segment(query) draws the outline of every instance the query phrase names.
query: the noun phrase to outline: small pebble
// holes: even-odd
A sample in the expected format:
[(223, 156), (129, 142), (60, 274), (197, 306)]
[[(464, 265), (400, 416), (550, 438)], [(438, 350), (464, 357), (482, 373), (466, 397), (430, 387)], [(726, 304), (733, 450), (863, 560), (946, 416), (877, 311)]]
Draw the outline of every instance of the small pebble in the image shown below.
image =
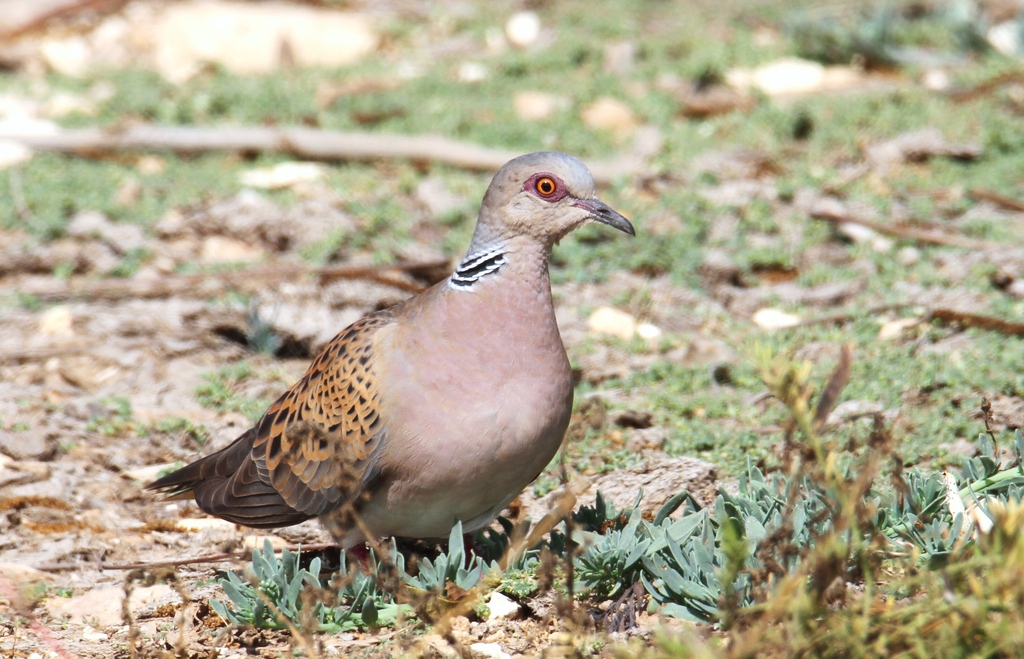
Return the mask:
[(771, 308), (765, 308), (757, 311), (753, 316), (753, 322), (760, 327), (764, 329), (777, 329), (791, 327), (798, 325), (801, 319), (798, 316), (784, 312), (780, 310)]
[(535, 12), (529, 11), (524, 11), (514, 14), (507, 22), (505, 28), (505, 33), (509, 43), (518, 48), (526, 48), (535, 43), (540, 34), (540, 18)]
[(489, 599), (487, 605), (490, 613), (487, 618), (487, 622), (491, 622), (502, 619), (513, 618), (517, 616), (520, 612), (520, 605), (495, 590)]
[(611, 335), (626, 340), (632, 339), (637, 330), (637, 324), (635, 320), (630, 314), (612, 307), (604, 306), (595, 310), (588, 319), (588, 328), (594, 333)]
[(478, 82), (486, 79), (489, 75), (487, 68), (483, 64), (476, 62), (464, 62), (459, 66), (458, 73), (458, 79), (463, 82)]
[(907, 246), (900, 249), (897, 253), (897, 259), (902, 266), (906, 267), (910, 267), (918, 263), (921, 257), (921, 253), (919, 249), (911, 246)]

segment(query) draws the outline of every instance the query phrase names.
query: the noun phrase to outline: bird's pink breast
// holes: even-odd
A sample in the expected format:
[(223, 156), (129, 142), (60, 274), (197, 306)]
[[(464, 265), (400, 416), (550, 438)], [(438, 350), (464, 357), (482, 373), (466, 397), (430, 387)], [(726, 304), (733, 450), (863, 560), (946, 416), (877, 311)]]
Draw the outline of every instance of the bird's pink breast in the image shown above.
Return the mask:
[(429, 294), (436, 298), (412, 311), (381, 340), (378, 368), (385, 384), (381, 392), (381, 412), (388, 435), (380, 459), (390, 482), (364, 509), (364, 522), (379, 535), (445, 537), (456, 519), (484, 524), (536, 477), (556, 453), (567, 427), (572, 405), (571, 372), (553, 314), (545, 269), (540, 286), (510, 278), (478, 282), (472, 292), (437, 289)]

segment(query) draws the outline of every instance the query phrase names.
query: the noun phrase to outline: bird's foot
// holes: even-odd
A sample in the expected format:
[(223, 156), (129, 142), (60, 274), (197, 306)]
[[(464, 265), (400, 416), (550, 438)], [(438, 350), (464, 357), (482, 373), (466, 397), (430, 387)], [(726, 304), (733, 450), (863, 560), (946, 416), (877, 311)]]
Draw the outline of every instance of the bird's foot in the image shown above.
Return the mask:
[(360, 569), (366, 572), (371, 571), (372, 567), (370, 556), (370, 549), (366, 543), (360, 543), (351, 547), (346, 550), (346, 563), (350, 566), (356, 566)]

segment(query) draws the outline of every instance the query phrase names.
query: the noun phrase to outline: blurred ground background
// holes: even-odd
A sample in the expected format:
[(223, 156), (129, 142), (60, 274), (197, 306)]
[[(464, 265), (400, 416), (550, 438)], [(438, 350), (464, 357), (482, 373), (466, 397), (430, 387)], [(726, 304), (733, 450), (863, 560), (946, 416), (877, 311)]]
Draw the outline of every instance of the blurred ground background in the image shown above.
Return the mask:
[[(96, 564), (146, 562), (229, 549), (253, 535), (201, 516), (192, 504), (157, 502), (140, 487), (166, 467), (222, 446), (251, 424), (339, 328), (446, 276), (469, 242), (479, 201), (496, 165), (457, 162), (448, 149), (396, 158), (387, 154), (315, 159), (287, 149), (194, 145), (187, 154), (159, 148), (118, 149), (116, 135), (143, 126), (309, 128), (380, 135), (435, 135), (510, 153), (558, 148), (604, 169), (603, 198), (635, 221), (636, 240), (586, 228), (556, 248), (552, 271), (560, 327), (580, 383), (566, 462), (582, 492), (616, 488), (627, 506), (640, 485), (663, 496), (734, 480), (748, 463), (775, 469), (786, 411), (766, 393), (749, 357), (761, 343), (809, 361), (816, 375), (829, 373), (845, 343), (854, 347), (850, 384), (829, 423), (838, 442), (883, 417), (907, 465), (942, 466), (972, 452), (987, 397), (997, 432), (1024, 424), (1024, 83), (1020, 2), (863, 3), (646, 1), (487, 3), (372, 2), (160, 2), (145, 0), (0, 0), (0, 564), (0, 649), (7, 656), (128, 656), (121, 610), (124, 574)], [(166, 648), (181, 605), (169, 585), (139, 590), (134, 609), (151, 648)], [(536, 615), (474, 634), (509, 654), (533, 655), (547, 646), (552, 628)], [(194, 564), (178, 570), (196, 600), (188, 614), (201, 622), (213, 569)], [(366, 634), (328, 640), (327, 653), (392, 653), (387, 641)], [(286, 635), (234, 640), (229, 653), (277, 656), (289, 643)], [(327, 538), (309, 523), (273, 536), (275, 542), (317, 542)], [(201, 657), (218, 631), (196, 624), (188, 652)], [(555, 464), (527, 492), (526, 504), (558, 485)], [(89, 147), (73, 144), (66, 130), (103, 128)], [(47, 586), (31, 597), (13, 585), (38, 579)]]

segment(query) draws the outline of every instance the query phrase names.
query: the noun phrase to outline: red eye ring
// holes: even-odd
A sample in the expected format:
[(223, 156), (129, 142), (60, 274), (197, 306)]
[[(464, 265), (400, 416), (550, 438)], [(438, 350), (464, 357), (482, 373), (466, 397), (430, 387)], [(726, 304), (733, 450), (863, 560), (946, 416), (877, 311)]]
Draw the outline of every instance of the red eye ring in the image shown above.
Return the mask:
[(545, 176), (537, 179), (534, 186), (537, 193), (543, 197), (550, 197), (555, 194), (557, 187), (556, 181), (550, 177)]

